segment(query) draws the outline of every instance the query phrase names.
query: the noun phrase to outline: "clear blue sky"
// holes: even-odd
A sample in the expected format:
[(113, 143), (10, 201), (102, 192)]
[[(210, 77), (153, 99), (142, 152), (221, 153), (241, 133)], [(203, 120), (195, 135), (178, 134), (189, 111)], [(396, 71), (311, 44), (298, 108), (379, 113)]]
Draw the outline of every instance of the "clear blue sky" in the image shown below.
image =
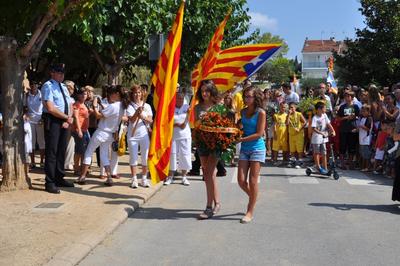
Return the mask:
[(358, 0), (248, 0), (249, 11), (252, 18), (252, 25), (251, 29), (260, 28), (261, 32), (270, 32), (285, 39), (289, 46), (289, 51), (286, 57), (293, 58), (297, 55), (301, 60), (301, 52), (306, 36), (310, 39), (328, 39), (332, 36), (338, 40), (342, 40), (347, 37), (351, 38), (355, 38), (355, 28), (364, 28), (363, 16), (359, 10), (360, 4)]

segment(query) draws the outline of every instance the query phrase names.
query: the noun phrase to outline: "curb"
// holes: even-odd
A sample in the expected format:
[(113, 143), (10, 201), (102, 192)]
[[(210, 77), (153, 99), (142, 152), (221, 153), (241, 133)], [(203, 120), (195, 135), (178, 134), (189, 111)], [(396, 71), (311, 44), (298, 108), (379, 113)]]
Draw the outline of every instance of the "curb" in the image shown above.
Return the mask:
[(136, 204), (133, 206), (126, 207), (117, 211), (115, 215), (111, 218), (106, 221), (107, 226), (100, 228), (96, 228), (96, 232), (91, 232), (90, 234), (84, 235), (78, 240), (65, 247), (60, 251), (55, 254), (48, 262), (43, 265), (48, 266), (72, 266), (76, 265), (80, 262), (99, 244), (108, 236), (114, 231), (131, 215), (139, 208), (157, 193), (163, 187), (163, 183), (159, 181), (159, 183), (153, 186), (151, 191), (146, 195), (144, 196), (144, 200), (139, 199), (135, 199)]

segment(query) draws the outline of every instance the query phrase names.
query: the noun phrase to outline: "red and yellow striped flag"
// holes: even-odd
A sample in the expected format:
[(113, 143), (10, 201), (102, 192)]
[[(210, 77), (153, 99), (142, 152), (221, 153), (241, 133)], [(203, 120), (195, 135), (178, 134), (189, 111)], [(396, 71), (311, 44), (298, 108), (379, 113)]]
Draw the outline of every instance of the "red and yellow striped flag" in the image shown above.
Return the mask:
[(217, 58), (221, 50), (221, 44), (223, 39), (225, 26), (231, 14), (232, 9), (230, 8), (227, 14), (224, 19), (219, 25), (216, 30), (212, 38), (204, 55), (193, 71), (191, 76), (192, 80), (191, 84), (193, 91), (193, 98), (191, 102), (189, 120), (191, 126), (194, 127), (194, 107), (197, 103), (195, 96), (200, 83), (210, 72), (216, 64)]
[(250, 45), (238, 46), (226, 49), (220, 52), (215, 66), (205, 78), (213, 80), (219, 91), (224, 92), (234, 87), (238, 83), (242, 82), (253, 75), (280, 49), (281, 45), (279, 44), (252, 44)]
[(225, 26), (231, 14), (231, 9), (230, 9), (224, 19), (219, 25), (216, 30), (213, 36), (203, 57), (198, 64), (193, 72), (191, 77), (192, 81), (191, 85), (194, 90), (197, 90), (200, 82), (204, 77), (208, 75), (208, 74), (216, 64), (217, 58), (221, 50), (221, 44), (223, 39)]
[(172, 142), (176, 91), (179, 71), (179, 66), (184, 9), (184, 1), (182, 1), (166, 43), (155, 70), (152, 79), (152, 83), (155, 87), (154, 96), (154, 106), (156, 110), (156, 116), (154, 122), (150, 145), (148, 160), (149, 169), (151, 176), (152, 183), (155, 184), (165, 179), (168, 175), (170, 162), (171, 144)]

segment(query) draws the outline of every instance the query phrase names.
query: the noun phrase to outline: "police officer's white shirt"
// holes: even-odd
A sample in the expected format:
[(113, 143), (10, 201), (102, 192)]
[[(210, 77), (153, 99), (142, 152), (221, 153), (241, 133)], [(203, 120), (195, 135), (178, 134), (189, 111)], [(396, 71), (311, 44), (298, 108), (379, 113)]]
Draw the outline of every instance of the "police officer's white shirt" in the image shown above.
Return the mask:
[[(68, 106), (68, 110), (69, 112), (73, 111), (69, 109), (71, 109), (72, 99), (69, 95), (69, 92), (65, 84), (61, 83), (61, 89), (60, 90), (60, 86), (58, 82), (52, 79), (44, 83), (41, 89), (42, 97), (42, 101), (49, 101), (53, 103), (55, 108), (57, 108), (60, 112), (64, 113), (65, 111), (65, 104), (63, 95), (61, 91), (61, 90), (62, 89), (64, 93), (66, 102), (67, 102)], [(47, 112), (48, 114), (48, 111), (44, 105), (43, 107), (43, 112)]]
[[(148, 130), (146, 125), (142, 119), (140, 119), (137, 123), (135, 131), (133, 135), (132, 136), (132, 131), (135, 126), (136, 122), (135, 120), (132, 124), (132, 122), (129, 122), (128, 128), (128, 132), (127, 134), (129, 139), (138, 140), (148, 135)], [(135, 113), (137, 109), (141, 106), (133, 102), (131, 102), (128, 107), (126, 111), (126, 113), (128, 117), (132, 117)], [(142, 117), (152, 117), (153, 115), (150, 104), (145, 103), (143, 107), (144, 108), (142, 112)]]
[[(183, 104), (180, 108), (176, 107), (175, 106), (174, 120), (174, 124), (182, 124), (186, 119), (189, 106), (188, 104)], [(191, 133), (188, 121), (184, 129), (182, 129), (179, 127), (174, 127), (173, 135), (173, 139), (176, 140), (182, 139), (191, 138)]]
[(26, 103), (28, 110), (28, 114), (30, 121), (30, 123), (35, 124), (37, 124), (41, 119), (42, 114), (43, 110), (43, 106), (41, 92), (38, 90), (35, 96), (29, 92), (28, 92), (26, 99)]

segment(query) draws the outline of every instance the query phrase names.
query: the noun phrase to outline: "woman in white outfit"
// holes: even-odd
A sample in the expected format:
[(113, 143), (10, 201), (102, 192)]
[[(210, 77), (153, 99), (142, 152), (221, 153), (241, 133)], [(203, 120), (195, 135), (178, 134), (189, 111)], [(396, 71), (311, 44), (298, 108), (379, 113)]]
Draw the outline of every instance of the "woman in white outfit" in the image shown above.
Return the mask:
[[(110, 162), (111, 174), (112, 178), (114, 178), (119, 179), (118, 170), (118, 156), (117, 152), (116, 152), (111, 149), (110, 150)], [(109, 105), (109, 101), (107, 96), (102, 99), (101, 98), (101, 103), (100, 110), (104, 109), (105, 108)], [(104, 167), (102, 164), (101, 159), (100, 162), (100, 178), (103, 179), (107, 178)], [(98, 150), (101, 150), (101, 146), (100, 149)], [(119, 134), (118, 134), (119, 136), (121, 135)]]
[(131, 102), (128, 107), (126, 113), (129, 120), (127, 135), (130, 158), (130, 166), (132, 177), (132, 181), (131, 188), (138, 188), (137, 171), (138, 151), (140, 146), (142, 170), (142, 181), (141, 185), (144, 187), (150, 187), (147, 177), (147, 160), (150, 143), (149, 131), (153, 116), (151, 108), (149, 104), (143, 102), (143, 92), (141, 86), (134, 85), (131, 90)]
[[(68, 136), (67, 140), (68, 144), (66, 151), (65, 161), (64, 166), (65, 170), (73, 170), (74, 158), (75, 143), (74, 139), (71, 134), (71, 126), (68, 131)], [(74, 94), (75, 90), (75, 84), (74, 82), (69, 80), (65, 80), (64, 83), (66, 85), (70, 95), (70, 98), (72, 102), (71, 104), (74, 104), (75, 102)], [(73, 111), (71, 107), (69, 111), (71, 118), (73, 115)]]
[(178, 169), (182, 171), (182, 184), (188, 186), (190, 185), (186, 175), (188, 171), (192, 168), (191, 153), (192, 140), (191, 137), (191, 132), (188, 121), (188, 115), (189, 105), (184, 103), (185, 96), (182, 91), (178, 91), (176, 95), (176, 104), (174, 116), (174, 127), (172, 144), (170, 162), (170, 168), (169, 175), (165, 181), (163, 185), (170, 185), (173, 181), (173, 176), (174, 172)]
[(105, 169), (107, 175), (107, 179), (104, 185), (113, 186), (113, 181), (111, 175), (109, 148), (114, 140), (114, 135), (118, 130), (119, 126), (125, 112), (125, 107), (120, 96), (120, 86), (109, 86), (107, 89), (107, 94), (109, 101), (109, 105), (100, 111), (98, 109), (99, 99), (95, 98), (93, 102), (93, 110), (99, 120), (98, 127), (97, 129), (91, 138), (85, 153), (83, 161), (82, 172), (77, 181), (80, 184), (84, 184), (87, 172), (92, 160), (92, 154), (95, 152), (96, 148), (100, 146), (100, 160)]

